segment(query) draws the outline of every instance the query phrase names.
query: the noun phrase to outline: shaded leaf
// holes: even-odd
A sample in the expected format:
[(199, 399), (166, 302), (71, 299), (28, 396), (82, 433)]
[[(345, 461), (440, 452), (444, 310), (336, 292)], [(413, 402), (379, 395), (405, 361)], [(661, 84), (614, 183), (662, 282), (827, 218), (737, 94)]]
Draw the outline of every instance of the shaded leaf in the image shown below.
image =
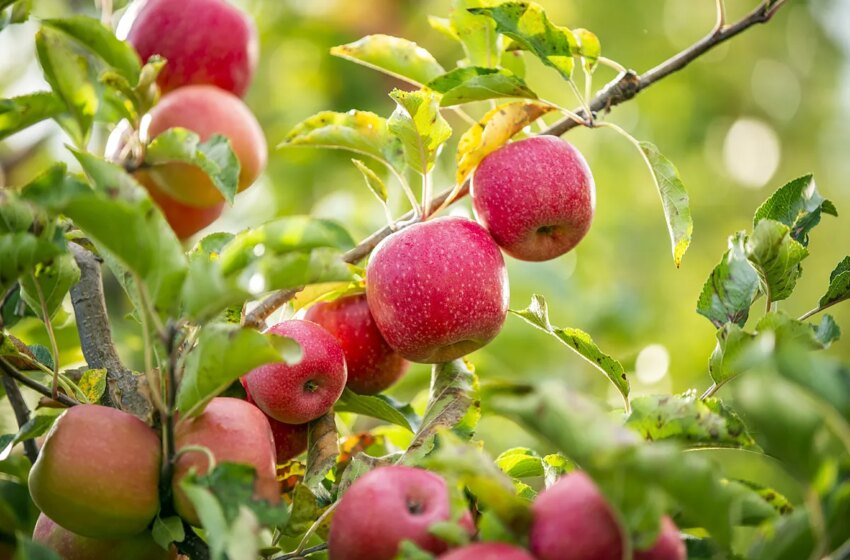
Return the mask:
[(573, 55), (578, 51), (578, 43), (572, 32), (565, 27), (557, 26), (551, 23), (541, 6), (532, 2), (504, 2), (496, 6), (474, 8), (468, 9), (472, 14), (488, 16), (496, 22), (496, 30), (514, 40), (525, 49), (533, 53), (545, 64), (557, 70), (564, 79), (570, 80), (574, 66)]
[(333, 47), (330, 51), (332, 55), (344, 58), (418, 85), (424, 84), (445, 71), (428, 51), (409, 40), (382, 34), (375, 34), (366, 36), (352, 43)]
[(152, 528), (152, 535), (155, 542), (163, 549), (168, 550), (173, 542), (182, 542), (185, 538), (185, 530), (183, 524), (182, 519), (176, 515), (164, 518), (157, 515)]
[(419, 421), (410, 404), (402, 404), (384, 395), (360, 395), (346, 388), (334, 406), (334, 410), (338, 412), (350, 412), (375, 418), (400, 426), (412, 432)]
[(759, 274), (761, 281), (761, 291), (773, 302), (785, 299), (791, 295), (802, 272), (801, 262), (808, 256), (808, 250), (802, 245), (791, 237), (789, 227), (777, 221), (769, 219), (763, 219), (758, 222), (746, 244), (747, 257)]
[(679, 395), (648, 396), (632, 399), (632, 411), (625, 420), (625, 426), (635, 430), (645, 439), (652, 441), (667, 439), (674, 439), (688, 447), (723, 446), (749, 448), (755, 447), (755, 443), (741, 420), (736, 414), (717, 399), (699, 400), (693, 391)]
[[(725, 325), (716, 332), (717, 343), (709, 361), (709, 373), (714, 382), (719, 385), (727, 381), (742, 372), (748, 365), (752, 355), (761, 355), (762, 344), (755, 344), (757, 337), (745, 331), (735, 324), (731, 323)], [(764, 350), (772, 351), (772, 344)]]
[(321, 505), (317, 497), (309, 487), (304, 484), (299, 484), (293, 489), (291, 500), (292, 502), (290, 515), (286, 525), (282, 530), (282, 534), (289, 537), (298, 537), (304, 535), (306, 532), (327, 508), (327, 504)]
[(424, 90), (407, 92), (396, 89), (389, 94), (398, 106), (387, 121), (388, 131), (401, 140), (407, 165), (422, 175), (430, 172), (441, 147), (452, 134), (452, 129), (440, 113), (440, 95)]
[(68, 126), (66, 122), (59, 121), (74, 139), (75, 143), (80, 147), (86, 143), (97, 111), (98, 100), (94, 85), (90, 78), (90, 68), (86, 58), (72, 50), (67, 41), (59, 32), (43, 27), (36, 35), (36, 50), (39, 62), (44, 72), (44, 76), (55, 94), (64, 101), (67, 109), (74, 118), (75, 126)]
[(0, 235), (0, 287), (5, 292), (22, 274), (32, 270), (40, 263), (47, 262), (57, 256), (61, 250), (59, 246), (50, 240), (24, 232), (20, 233), (4, 234)]
[(60, 31), (73, 38), (98, 56), (107, 64), (115, 69), (132, 84), (138, 82), (141, 69), (141, 62), (137, 53), (129, 43), (119, 40), (112, 31), (103, 25), (98, 19), (82, 16), (73, 16), (60, 19), (46, 19), (41, 21), (43, 25)]
[(177, 393), (177, 409), (187, 417), (200, 414), (207, 403), (243, 375), (264, 364), (285, 361), (292, 363), (300, 362), (300, 346), (292, 339), (270, 334), (262, 334), (255, 330), (228, 324), (214, 323), (202, 328), (197, 345), (187, 354), (184, 374)]
[(459, 141), (457, 151), (457, 183), (462, 184), (484, 157), (495, 151), (507, 143), (510, 138), (543, 115), (554, 110), (554, 107), (533, 101), (519, 101), (501, 105), (491, 110), (475, 125), (465, 132)]
[(61, 560), (58, 554), (43, 544), (31, 540), (25, 536), (21, 536), (16, 540), (17, 548), (14, 556), (14, 560)]
[(69, 253), (64, 253), (47, 262), (40, 263), (34, 267), (32, 274), (24, 275), (21, 279), (21, 295), (24, 300), (38, 316), (43, 316), (41, 302), (38, 294), (39, 288), (44, 299), (47, 315), (51, 318), (55, 316), (70, 288), (78, 282), (80, 277), (80, 271), (73, 256)]
[(37, 438), (47, 433), (61, 414), (66, 409), (48, 408), (42, 408), (37, 410), (25, 424), (20, 427), (13, 440), (9, 443), (10, 448), (15, 446), (20, 443)]
[(808, 233), (820, 222), (821, 214), (829, 214), (837, 217), (837, 212), (831, 201), (825, 199), (818, 193), (813, 176), (809, 174), (791, 181), (779, 189), (758, 208), (754, 216), (753, 223), (755, 228), (762, 219), (774, 220), (784, 224), (790, 228), (790, 236), (804, 246), (808, 245)]
[(476, 101), (510, 97), (537, 99), (537, 95), (531, 90), (522, 79), (508, 70), (473, 66), (457, 68), (429, 82), (427, 87), (442, 94), (440, 105), (444, 107)]
[(339, 454), (339, 437), (337, 432), (334, 413), (332, 411), (311, 422), (308, 431), (308, 445), (306, 470), (303, 481), (314, 493), (322, 489), (322, 494), (326, 494), (322, 485), (323, 480), (333, 467)]
[(224, 135), (216, 134), (203, 143), (197, 134), (184, 128), (171, 128), (156, 136), (147, 147), (145, 154), (145, 163), (153, 167), (147, 172), (156, 177), (158, 165), (174, 162), (186, 163), (197, 167), (207, 174), (215, 187), (222, 194), (226, 201), (232, 204), (238, 188), (240, 169), (240, 163), (228, 140)]
[(478, 379), (471, 365), (462, 359), (433, 366), (428, 403), (421, 424), (413, 440), (399, 462), (407, 464), (416, 464), (433, 450), (438, 432), (442, 430), (449, 430), (462, 439), (469, 439), (473, 434), (481, 415), (480, 407)]
[(621, 395), (628, 409), (628, 398), (630, 387), (628, 379), (620, 362), (601, 351), (588, 334), (578, 329), (553, 327), (549, 321), (546, 301), (543, 297), (535, 294), (528, 308), (520, 311), (511, 310), (512, 313), (534, 326), (555, 337), (578, 354), (593, 366), (606, 375)]
[(12, 98), (0, 100), (0, 140), (41, 121), (55, 117), (66, 111), (65, 102), (52, 92), (37, 92)]
[(673, 255), (676, 266), (680, 266), (684, 254), (690, 245), (693, 228), (693, 224), (689, 204), (689, 197), (681, 180), (677, 169), (670, 160), (660, 153), (656, 146), (648, 142), (639, 142), (639, 146), (650, 168), (660, 196), (672, 244)]
[(845, 300), (850, 298), (850, 255), (838, 263), (835, 269), (831, 272), (829, 286), (826, 292), (819, 301), (819, 306), (822, 308)]
[(729, 248), (706, 282), (697, 303), (697, 312), (707, 318), (718, 328), (729, 321), (743, 327), (747, 320), (750, 308), (758, 292), (759, 284), (759, 275), (748, 261), (744, 249), (744, 244), (746, 237), (742, 232), (729, 238)]

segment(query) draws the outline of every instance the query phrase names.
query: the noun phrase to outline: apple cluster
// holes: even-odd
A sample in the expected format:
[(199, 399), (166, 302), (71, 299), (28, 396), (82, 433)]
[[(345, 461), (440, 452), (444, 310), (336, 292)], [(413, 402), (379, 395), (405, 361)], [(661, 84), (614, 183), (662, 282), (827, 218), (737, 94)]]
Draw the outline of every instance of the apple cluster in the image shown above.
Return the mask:
[[(583, 472), (576, 471), (564, 476), (553, 485), (539, 494), (532, 506), (532, 522), (527, 538), (528, 549), (498, 542), (478, 542), (449, 550), (449, 545), (430, 532), (434, 524), (454, 521), (474, 538), (475, 528), (470, 511), (452, 512), (448, 486), (445, 480), (436, 474), (418, 468), (391, 466), (375, 469), (355, 481), (342, 498), (332, 518), (329, 537), (329, 560), (390, 560), (395, 559), (402, 541), (408, 541), (443, 560), (622, 560), (624, 547), (621, 528), (611, 508), (591, 478)], [(686, 549), (672, 520), (665, 516), (660, 521), (660, 532), (650, 547), (632, 552), (634, 560), (685, 560)]]
[[(179, 127), (196, 133), (202, 143), (216, 134), (227, 138), (240, 164), (238, 192), (250, 187), (264, 170), (267, 158), (267, 143), (257, 119), (241, 99), (251, 82), (259, 55), (258, 37), (253, 22), (242, 12), (224, 0), (137, 0), (128, 9), (119, 26), (119, 31), (145, 61), (156, 55), (167, 61), (157, 78), (162, 97), (143, 120), (139, 136), (144, 144), (169, 129)], [(225, 199), (206, 174), (197, 167), (186, 163), (171, 162), (145, 167), (135, 172), (136, 180), (146, 188), (179, 238), (186, 239), (215, 221), (223, 211)], [(125, 130), (118, 126), (110, 139), (107, 150), (111, 157), (117, 157), (124, 143), (121, 137)]]

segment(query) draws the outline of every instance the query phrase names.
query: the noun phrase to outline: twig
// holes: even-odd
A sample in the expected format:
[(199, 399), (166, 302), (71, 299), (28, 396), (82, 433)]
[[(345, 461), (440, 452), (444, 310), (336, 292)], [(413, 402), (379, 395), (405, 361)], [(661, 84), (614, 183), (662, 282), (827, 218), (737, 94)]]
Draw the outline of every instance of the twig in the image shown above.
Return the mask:
[(328, 546), (326, 542), (306, 549), (297, 554), (294, 552), (285, 554), (272, 558), (272, 560), (301, 560), (312, 554), (323, 551), (327, 550)]
[(137, 376), (123, 365), (113, 341), (104, 296), (100, 261), (92, 252), (72, 242), (69, 246), (80, 269), (80, 280), (70, 291), (83, 355), (90, 368), (106, 368), (109, 390), (105, 398), (123, 410), (131, 413), (147, 422), (152, 417), (153, 407), (149, 398), (140, 392)]
[[(713, 48), (757, 24), (767, 23), (785, 2), (765, 0), (752, 12), (737, 22), (712, 32), (696, 43), (641, 75), (624, 68), (614, 61), (600, 58), (600, 63), (622, 70), (619, 76), (607, 84), (589, 103), (591, 114), (609, 110), (613, 107), (633, 98), (640, 92), (681, 69)], [(382, 240), (405, 226), (415, 222), (411, 221), (415, 216), (414, 212), (408, 212), (397, 221), (394, 227), (388, 225), (373, 233), (354, 248), (343, 255), (343, 261), (355, 263), (366, 257)], [(299, 290), (283, 290), (269, 296), (247, 315), (243, 325), (250, 326), (262, 325), (268, 316), (291, 299)], [(542, 134), (561, 136), (571, 129), (586, 123), (593, 115), (587, 115), (583, 109), (577, 109), (547, 128)], [(425, 211), (425, 215), (432, 215), (436, 210), (449, 205), (464, 197), (468, 193), (469, 185), (467, 181), (458, 188), (450, 188), (437, 195)]]
[(210, 556), (209, 548), (206, 542), (194, 532), (193, 528), (184, 521), (183, 524), (185, 536), (184, 540), (175, 544), (179, 552), (187, 556), (192, 560), (209, 560)]
[[(639, 76), (630, 71), (623, 73), (601, 90), (590, 103), (590, 111), (597, 112), (609, 109), (633, 98), (641, 91), (668, 76), (684, 68), (691, 62), (715, 47), (755, 25), (765, 23), (770, 20), (786, 0), (780, 0), (774, 3), (764, 1), (754, 10), (742, 19), (717, 31), (713, 30), (705, 37), (679, 53)], [(564, 118), (551, 126), (545, 133), (559, 136), (578, 125), (572, 119)], [(586, 118), (582, 110), (575, 111)]]
[[(22, 428), (30, 420), (30, 411), (17, 385), (12, 377), (3, 374), (2, 379), (7, 396), (14, 413), (19, 428)], [(25, 454), (32, 464), (38, 458), (38, 449), (34, 440), (30, 439), (23, 442)]]
[[(51, 389), (26, 376), (12, 366), (4, 358), (0, 357), (0, 369), (5, 375), (14, 379), (23, 385), (26, 386), (47, 397), (52, 398), (52, 394)], [(54, 400), (68, 407), (77, 405), (81, 403), (62, 393), (58, 393)]]
[(800, 316), (798, 320), (803, 321), (818, 313), (819, 313), (829, 308), (843, 300), (838, 300), (840, 301), (835, 301), (825, 305), (821, 306), (820, 305), (812, 309)]

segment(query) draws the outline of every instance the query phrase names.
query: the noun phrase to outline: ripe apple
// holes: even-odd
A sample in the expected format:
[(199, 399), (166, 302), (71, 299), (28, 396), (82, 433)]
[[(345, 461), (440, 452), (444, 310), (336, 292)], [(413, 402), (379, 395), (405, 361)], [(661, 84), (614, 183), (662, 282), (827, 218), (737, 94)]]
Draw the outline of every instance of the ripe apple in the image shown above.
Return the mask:
[(439, 557), (442, 560), (536, 560), (525, 550), (505, 543), (491, 542), (471, 544), (450, 552)]
[(347, 377), (345, 358), (339, 342), (326, 330), (313, 322), (301, 320), (289, 320), (271, 327), (268, 332), (292, 338), (302, 347), (302, 358), (299, 363), (290, 365), (282, 362), (263, 365), (249, 372), (244, 379), (244, 386), (258, 407), (270, 417), (289, 424), (302, 424), (317, 418), (330, 411), (344, 389)]
[[(422, 469), (400, 466), (388, 466), (375, 469), (355, 481), (343, 496), (332, 518), (328, 542), (329, 560), (393, 560), (398, 552), (399, 544), (404, 540), (409, 540), (424, 550), (439, 555), (447, 549), (446, 543), (428, 532), (433, 524), (451, 519), (449, 492), (445, 480), (437, 475)], [(462, 522), (472, 534), (474, 530), (468, 511)]]
[[(280, 465), (299, 455), (307, 449), (308, 441), (308, 424), (288, 424), (278, 421), (273, 418), (266, 416), (272, 431), (276, 453), (276, 463)], [(246, 387), (247, 402), (256, 405)]]
[[(145, 134), (151, 140), (170, 128), (181, 127), (197, 133), (203, 143), (215, 134), (223, 135), (229, 140), (241, 166), (237, 188), (240, 192), (252, 185), (265, 168), (267, 157), (267, 145), (262, 129), (250, 109), (236, 96), (213, 86), (198, 85), (181, 88), (163, 97), (148, 114), (149, 118)], [(174, 162), (150, 167), (147, 171), (161, 189), (184, 204), (201, 207), (215, 206), (223, 201), (223, 197), (203, 171), (194, 165)]]
[(147, 2), (136, 1), (119, 25), (119, 35), (126, 37), (145, 62), (151, 55), (159, 55), (168, 60), (157, 81), (163, 92), (190, 85), (212, 85), (242, 97), (249, 86), (259, 57), (259, 49), (256, 30), (251, 20), (242, 12), (224, 0), (147, 0)]
[[(246, 464), (255, 468), (257, 475), (255, 490), (257, 497), (276, 504), (279, 500), (275, 466), (275, 449), (271, 429), (265, 415), (255, 406), (241, 399), (219, 397), (213, 399), (199, 416), (179, 420), (175, 430), (175, 448), (178, 453), (187, 446), (200, 446), (208, 448), (218, 463), (226, 462)], [(180, 483), (193, 467), (200, 476), (209, 472), (208, 460), (204, 452), (188, 451), (179, 456), (175, 464), (172, 485), (176, 512), (193, 526), (200, 526), (200, 521), (192, 504), (180, 487)]]
[(390, 347), (379, 330), (369, 309), (365, 293), (343, 297), (331, 302), (321, 302), (310, 307), (304, 318), (322, 326), (338, 339), (344, 353), (348, 371), (347, 387), (356, 393), (370, 395), (378, 393), (386, 389), (398, 380), (408, 368), (409, 363)]
[(528, 261), (542, 261), (555, 258), (574, 248), (589, 230), (595, 207), (595, 184), (587, 163), (578, 150), (556, 136), (537, 136), (508, 144), (484, 158), (475, 171), (471, 183), (471, 193), (476, 217), (489, 231), (498, 245), (515, 258)]
[(176, 550), (167, 551), (162, 548), (154, 541), (150, 532), (145, 531), (128, 538), (111, 540), (95, 539), (80, 536), (60, 526), (43, 514), (38, 519), (33, 534), (33, 541), (43, 544), (58, 554), (62, 560), (102, 560), (106, 559), (135, 560), (172, 560), (177, 557)]
[(622, 560), (622, 539), (619, 526), (610, 507), (590, 477), (580, 471), (575, 471), (559, 479), (555, 484), (538, 495), (532, 506), (533, 520), (529, 538), (531, 552), (541, 560)]
[(146, 173), (139, 171), (134, 174), (137, 181), (145, 187), (154, 203), (159, 207), (168, 223), (179, 239), (184, 240), (189, 238), (215, 221), (222, 213), (224, 206), (224, 201), (210, 207), (198, 207), (187, 205), (175, 199), (162, 191)]
[(29, 488), (33, 500), (42, 512), (67, 529), (84, 537), (115, 539), (133, 536), (145, 530), (159, 510), (158, 488), (161, 465), (161, 446), (159, 438), (150, 427), (136, 417), (113, 408), (88, 404), (75, 406), (65, 411), (55, 422), (29, 475)]
[(675, 524), (669, 516), (664, 516), (661, 520), (661, 526), (660, 533), (655, 543), (648, 549), (641, 551), (636, 551), (634, 555), (634, 560), (686, 560), (687, 556), (686, 548), (684, 543)]
[(503, 257), (487, 231), (473, 221), (458, 217), (441, 217), (407, 227), (383, 240), (374, 251), (367, 266), (366, 284), (368, 305), (376, 323), (388, 344), (408, 360), (425, 363), (447, 362), (481, 348), (497, 335), (505, 320), (509, 298), (508, 279)]

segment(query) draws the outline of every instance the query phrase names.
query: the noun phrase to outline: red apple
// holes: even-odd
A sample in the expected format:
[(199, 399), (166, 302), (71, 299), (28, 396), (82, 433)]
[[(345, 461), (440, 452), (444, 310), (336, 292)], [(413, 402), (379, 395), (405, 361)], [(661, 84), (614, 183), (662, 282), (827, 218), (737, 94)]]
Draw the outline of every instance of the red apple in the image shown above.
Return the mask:
[(338, 339), (344, 353), (348, 371), (347, 387), (357, 393), (370, 395), (378, 393), (388, 388), (400, 378), (408, 368), (409, 363), (390, 347), (379, 330), (370, 312), (365, 293), (340, 298), (331, 302), (321, 302), (314, 305), (307, 311), (305, 318), (322, 326)]
[(533, 520), (529, 538), (531, 552), (541, 560), (622, 560), (622, 540), (620, 528), (609, 505), (592, 480), (584, 472), (576, 471), (563, 477), (552, 486), (539, 494), (532, 505)]
[[(420, 469), (401, 466), (387, 466), (373, 470), (355, 481), (343, 496), (332, 518), (328, 542), (329, 560), (394, 560), (402, 540), (409, 540), (424, 550), (436, 554), (444, 553), (448, 544), (429, 533), (429, 529), (433, 524), (451, 519), (449, 492), (445, 480), (433, 473)], [(473, 529), (468, 513), (462, 522), (472, 533)]]
[(42, 512), (67, 529), (84, 537), (112, 539), (131, 537), (145, 530), (159, 510), (159, 483), (161, 464), (161, 446), (159, 438), (150, 427), (136, 417), (113, 408), (88, 404), (75, 406), (65, 411), (54, 424), (29, 475), (29, 487), (33, 500)]
[(465, 355), (484, 346), (498, 334), (505, 320), (509, 301), (508, 279), (503, 257), (487, 231), (471, 220), (457, 217), (441, 217), (410, 226), (384, 239), (374, 251), (367, 267), (366, 288), (369, 308), (379, 329), (390, 346), (408, 360), (426, 363), (447, 362)]
[[(216, 87), (199, 85), (181, 88), (163, 97), (150, 112), (146, 133), (151, 140), (170, 128), (181, 127), (197, 133), (202, 142), (217, 134), (225, 136), (229, 141), (241, 165), (238, 186), (240, 192), (252, 185), (264, 169), (267, 158), (267, 146), (262, 129), (249, 108), (237, 97)], [(196, 166), (183, 163), (166, 163), (150, 167), (147, 171), (161, 189), (177, 200), (188, 205), (202, 207), (214, 206), (223, 202), (223, 196), (215, 187), (207, 175)]]
[(472, 544), (452, 551), (439, 557), (442, 560), (535, 560), (526, 550), (503, 543), (492, 542)]
[(210, 207), (196, 207), (184, 204), (163, 192), (145, 172), (137, 172), (133, 175), (139, 183), (145, 187), (154, 203), (159, 207), (168, 223), (179, 239), (184, 240), (189, 238), (215, 221), (222, 213), (224, 206), (224, 201)]
[[(272, 431), (276, 453), (276, 461), (278, 465), (283, 464), (295, 457), (299, 455), (307, 449), (308, 441), (308, 432), (309, 424), (288, 424), (278, 421), (273, 418), (266, 416)], [(247, 402), (255, 404), (246, 387)]]
[(163, 92), (190, 85), (212, 85), (240, 96), (244, 95), (251, 81), (258, 60), (259, 50), (255, 27), (247, 16), (224, 0), (148, 0), (144, 2), (137, 2), (127, 12), (126, 21), (122, 20), (119, 31), (138, 52), (143, 61), (154, 55), (161, 55), (168, 62), (156, 80)]
[(656, 541), (649, 549), (641, 551), (636, 551), (634, 555), (634, 560), (686, 560), (687, 556), (686, 547), (680, 535), (677, 527), (669, 516), (664, 516), (661, 520), (661, 526), (660, 533)]
[(110, 540), (94, 539), (83, 537), (63, 528), (42, 513), (38, 519), (33, 534), (33, 541), (43, 544), (58, 554), (62, 560), (104, 560), (108, 559), (123, 560), (172, 560), (177, 557), (176, 552), (173, 548), (169, 551), (163, 549), (154, 541), (150, 532), (145, 531), (129, 538)]
[[(201, 446), (209, 449), (218, 463), (228, 462), (246, 464), (255, 468), (257, 475), (255, 490), (257, 497), (276, 504), (279, 500), (275, 466), (275, 449), (271, 429), (265, 415), (255, 406), (241, 399), (219, 397), (213, 399), (198, 417), (180, 419), (175, 430), (175, 448), (178, 453), (187, 446)], [(182, 480), (193, 467), (198, 474), (203, 475), (209, 471), (208, 458), (203, 452), (188, 451), (181, 454), (175, 465), (172, 486), (176, 511), (181, 517), (194, 526), (200, 526), (200, 521), (194, 508), (180, 486)]]
[(555, 136), (537, 136), (508, 144), (484, 158), (475, 171), (471, 183), (471, 194), (477, 219), (488, 229), (498, 245), (515, 258), (528, 261), (544, 261), (560, 256), (575, 247), (589, 230), (595, 208), (595, 187), (593, 178), (584, 158), (572, 145)]
[(302, 424), (315, 419), (330, 411), (344, 389), (347, 377), (345, 358), (339, 342), (326, 330), (313, 322), (300, 320), (289, 320), (271, 327), (269, 332), (294, 339), (302, 347), (302, 358), (299, 363), (290, 365), (283, 362), (263, 365), (248, 373), (244, 379), (244, 386), (258, 407), (270, 417), (289, 424)]

